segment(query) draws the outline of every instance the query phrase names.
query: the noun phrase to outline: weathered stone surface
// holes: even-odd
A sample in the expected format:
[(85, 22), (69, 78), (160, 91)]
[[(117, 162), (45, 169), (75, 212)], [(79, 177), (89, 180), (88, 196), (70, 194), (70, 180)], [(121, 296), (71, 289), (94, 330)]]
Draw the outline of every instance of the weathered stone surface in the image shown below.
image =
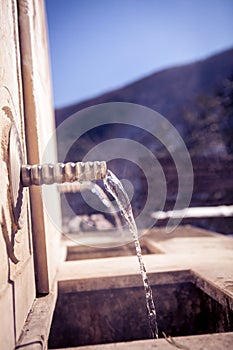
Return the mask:
[[(62, 294), (59, 295), (50, 336), (50, 347), (62, 347), (79, 345), (108, 343), (151, 338), (146, 311), (145, 294), (142, 286), (134, 287), (111, 288)], [(168, 283), (152, 285), (152, 289), (157, 311), (159, 328), (159, 336), (162, 337), (162, 332), (173, 337), (179, 336), (220, 332), (229, 331), (233, 328), (233, 312), (229, 312), (228, 309), (210, 297), (190, 282), (180, 282), (178, 283)]]
[[(165, 233), (165, 229), (153, 230), (143, 237), (143, 241), (164, 253), (158, 254), (143, 255), (157, 304), (159, 318), (160, 336), (162, 330), (175, 337), (174, 340), (191, 349), (228, 349), (232, 338), (232, 333), (215, 334), (219, 332), (229, 332), (233, 326), (233, 294), (232, 290), (233, 280), (232, 270), (233, 262), (232, 250), (233, 246), (233, 239), (220, 235), (188, 226), (179, 227), (169, 235)], [(103, 259), (69, 261), (62, 264), (59, 276), (59, 297), (52, 330), (57, 337), (58, 343), (51, 344), (52, 347), (59, 347), (59, 338), (64, 338), (63, 346), (75, 345), (78, 337), (84, 337), (79, 345), (92, 344), (95, 337), (99, 343), (108, 342), (115, 342), (114, 344), (86, 346), (82, 349), (110, 349), (114, 348), (137, 349), (156, 347), (163, 349), (172, 348), (165, 339), (123, 343), (117, 343), (117, 341), (140, 339), (147, 337), (145, 304), (143, 308), (144, 295), (136, 257), (127, 256), (104, 258), (105, 253), (103, 248)], [(210, 335), (186, 336), (197, 333), (215, 333)], [(137, 335), (132, 333), (135, 326)], [(124, 325), (128, 326), (124, 332)], [(178, 335), (185, 336), (179, 339)], [(56, 315), (58, 322), (56, 326)]]
[[(85, 346), (81, 348), (82, 350), (111, 350), (115, 349), (136, 350), (148, 349), (169, 350), (173, 349), (178, 348), (185, 350), (227, 350), (232, 348), (233, 338), (233, 332), (227, 333), (213, 334), (194, 336), (182, 337), (178, 337), (174, 339), (177, 346), (175, 347), (168, 343), (165, 339), (151, 340), (145, 340), (130, 342), (119, 343), (98, 345), (92, 346)], [(66, 350), (71, 350), (80, 349), (80, 348), (71, 347), (73, 348), (66, 348)], [(55, 350), (61, 350), (60, 348)]]
[(9, 174), (9, 132), (13, 123), (17, 127), (20, 137), (23, 153), (24, 160), (26, 159), (23, 98), (20, 56), (20, 45), (18, 25), (18, 14), (17, 1), (0, 1), (0, 20), (1, 24), (0, 33), (1, 52), (0, 57), (0, 136), (1, 140), (0, 157), (0, 224), (0, 315), (1, 319), (0, 336), (0, 344), (1, 350), (10, 350), (14, 348), (16, 339), (20, 336), (21, 331), (29, 310), (35, 297), (35, 286), (34, 273), (29, 215), (26, 214), (23, 221), (23, 226), (20, 230), (12, 212), (12, 189), (10, 185)]
[[(13, 350), (21, 335), (22, 330), (36, 296), (36, 287), (38, 292), (48, 293), (52, 287), (57, 269), (60, 252), (60, 235), (51, 223), (43, 206), (40, 189), (39, 189), (33, 199), (33, 190), (31, 190), (31, 201), (29, 201), (29, 191), (25, 189), (26, 208), (22, 228), (18, 226), (12, 210), (12, 198), (16, 199), (19, 212), (21, 201), (17, 199), (17, 190), (12, 197), (12, 188), (9, 179), (9, 132), (13, 124), (17, 128), (21, 144), (24, 163), (42, 159), (45, 146), (54, 128), (54, 118), (52, 108), (46, 37), (45, 13), (43, 1), (18, 0), (0, 1), (0, 20), (1, 24), (0, 33), (1, 52), (0, 57), (0, 135), (1, 139), (0, 156), (0, 309), (1, 324), (0, 331), (0, 350)], [(53, 210), (59, 215), (59, 198), (57, 193), (57, 200), (53, 204)], [(12, 156), (17, 154), (18, 145), (13, 149)], [(29, 342), (25, 347), (30, 350), (33, 345)], [(14, 182), (20, 181), (20, 173)], [(54, 157), (56, 153), (54, 148)]]
[[(48, 60), (48, 55), (45, 10), (43, 1), (32, 2), (28, 0), (18, 0), (20, 37), (22, 76), (24, 100), (24, 110), (25, 128), (27, 151), (27, 160), (29, 164), (56, 163), (57, 159), (56, 154), (56, 145), (53, 138), (49, 150), (45, 148), (51, 139), (54, 131), (54, 116), (52, 106), (52, 101), (50, 75)], [(60, 246), (60, 235), (55, 224), (59, 226), (60, 218), (60, 206), (59, 195), (56, 190), (50, 191), (50, 204), (53, 209), (54, 216), (52, 221), (48, 213), (48, 207), (45, 207), (45, 194), (42, 199), (42, 190), (36, 186), (30, 187), (30, 214), (33, 230), (34, 259), (35, 267), (36, 288), (38, 293), (48, 293), (52, 286), (57, 269), (57, 265), (60, 255), (59, 244)], [(44, 188), (43, 194), (47, 192)]]
[(30, 345), (30, 350), (43, 350), (47, 349), (47, 341), (49, 334), (50, 327), (53, 313), (55, 306), (57, 295), (57, 290), (55, 286), (55, 289), (45, 296), (38, 298), (36, 298), (29, 313), (23, 328), (21, 336), (17, 344), (16, 349), (27, 349)]

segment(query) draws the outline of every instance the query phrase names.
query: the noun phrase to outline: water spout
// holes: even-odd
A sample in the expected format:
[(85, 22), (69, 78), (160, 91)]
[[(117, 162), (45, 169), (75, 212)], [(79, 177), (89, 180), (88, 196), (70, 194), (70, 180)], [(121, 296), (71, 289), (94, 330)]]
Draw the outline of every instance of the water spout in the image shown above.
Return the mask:
[(79, 162), (75, 163), (71, 162), (65, 163), (48, 164), (22, 165), (21, 168), (21, 183), (23, 187), (27, 187), (33, 185), (39, 186), (45, 184), (49, 185), (52, 184), (57, 183), (72, 182), (76, 181), (81, 182), (86, 181), (90, 181), (103, 179), (106, 174), (107, 169), (106, 162), (102, 161), (102, 162), (95, 161), (97, 162)]

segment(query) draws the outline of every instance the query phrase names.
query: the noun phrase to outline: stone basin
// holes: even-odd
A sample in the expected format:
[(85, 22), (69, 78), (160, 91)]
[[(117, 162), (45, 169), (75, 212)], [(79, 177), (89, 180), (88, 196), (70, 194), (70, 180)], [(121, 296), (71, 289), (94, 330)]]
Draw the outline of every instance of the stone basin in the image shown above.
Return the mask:
[[(81, 290), (77, 290), (77, 281), (62, 283), (59, 291), (49, 339), (49, 349), (84, 346), (89, 345), (121, 342), (150, 339), (151, 335), (146, 314), (145, 296), (140, 278), (131, 275), (116, 279), (108, 278), (103, 281), (103, 289), (99, 280), (91, 281), (95, 289), (90, 288), (90, 284), (83, 282)], [(230, 297), (217, 289), (190, 270), (178, 271), (157, 273), (149, 275), (151, 283), (158, 316), (159, 336), (163, 337), (163, 332), (168, 336), (174, 337), (215, 333), (230, 332), (233, 328), (233, 312)]]
[[(135, 255), (135, 246), (133, 242), (122, 245), (110, 247), (106, 249), (102, 247), (94, 246), (75, 245), (68, 245), (67, 250), (66, 260), (69, 261), (74, 260), (93, 259), (124, 256)], [(140, 244), (143, 256), (145, 254), (160, 254), (163, 252), (145, 240), (141, 240)]]
[[(25, 330), (21, 344), (33, 344), (38, 342), (44, 345), (43, 349), (47, 349), (47, 341), (49, 337), (49, 348), (53, 349), (112, 350), (124, 349), (128, 350), (155, 349), (168, 350), (172, 348), (168, 341), (175, 342), (178, 348), (194, 350), (224, 350), (232, 348), (233, 340), (233, 238), (188, 226), (177, 227), (171, 234), (167, 235), (165, 229), (150, 230), (142, 239), (151, 250), (158, 253), (143, 254), (143, 258), (152, 287), (157, 309), (160, 337), (164, 331), (169, 338), (151, 339), (146, 314), (144, 291), (142, 285), (137, 258), (133, 255), (108, 257), (108, 251), (112, 246), (112, 240), (102, 256), (97, 258), (82, 259), (66, 261), (65, 254), (58, 271), (57, 282), (53, 293), (37, 298), (25, 325)], [(66, 243), (64, 253), (70, 245)], [(106, 243), (104, 236), (99, 239)], [(56, 306), (54, 311), (55, 300)]]

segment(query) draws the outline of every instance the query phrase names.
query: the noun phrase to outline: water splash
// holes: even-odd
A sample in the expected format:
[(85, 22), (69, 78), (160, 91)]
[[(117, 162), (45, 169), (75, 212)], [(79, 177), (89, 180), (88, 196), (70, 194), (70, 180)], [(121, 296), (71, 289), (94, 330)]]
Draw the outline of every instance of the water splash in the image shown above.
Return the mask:
[(94, 183), (90, 182), (89, 187), (92, 193), (99, 197), (99, 198), (105, 206), (106, 207), (110, 210), (109, 211), (113, 216), (115, 220), (116, 227), (121, 231), (121, 223), (119, 218), (116, 212), (114, 207), (111, 203), (107, 196), (101, 188), (100, 186)]
[(146, 302), (148, 318), (153, 338), (158, 338), (158, 329), (156, 311), (153, 299), (152, 291), (150, 286), (145, 267), (142, 257), (141, 249), (138, 237), (138, 232), (136, 224), (134, 218), (131, 205), (128, 197), (119, 179), (109, 170), (108, 170), (104, 179), (103, 178), (104, 185), (108, 192), (113, 196), (117, 203), (123, 217), (127, 223), (132, 234), (140, 267), (140, 270), (143, 282), (146, 298)]
[(121, 229), (121, 223), (119, 218), (116, 212), (114, 207), (111, 202), (108, 198), (104, 191), (103, 191), (99, 185), (90, 181), (86, 181), (82, 182), (75, 181), (75, 182), (68, 183), (64, 183), (57, 185), (57, 188), (58, 192), (63, 193), (73, 193), (87, 191), (85, 190), (90, 190), (93, 194), (97, 196), (106, 208), (108, 208), (108, 212), (112, 214), (114, 218), (116, 227), (119, 231), (123, 231)]

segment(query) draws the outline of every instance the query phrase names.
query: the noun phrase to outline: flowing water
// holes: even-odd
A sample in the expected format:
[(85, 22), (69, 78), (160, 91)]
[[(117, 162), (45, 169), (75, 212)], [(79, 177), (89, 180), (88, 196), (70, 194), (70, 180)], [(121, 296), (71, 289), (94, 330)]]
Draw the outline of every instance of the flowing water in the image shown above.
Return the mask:
[(106, 175), (104, 179), (104, 185), (108, 192), (113, 196), (117, 203), (123, 217), (127, 223), (132, 234), (140, 267), (140, 270), (143, 282), (145, 292), (146, 296), (146, 301), (148, 317), (149, 322), (152, 334), (153, 337), (158, 338), (158, 330), (156, 312), (152, 292), (147, 275), (144, 263), (142, 258), (141, 249), (138, 237), (138, 233), (131, 206), (129, 199), (120, 181), (112, 172), (108, 170)]
[(121, 230), (121, 223), (119, 218), (116, 212), (114, 207), (111, 203), (107, 196), (101, 188), (100, 186), (94, 183), (90, 182), (90, 187), (89, 187), (92, 193), (99, 197), (99, 198), (105, 206), (106, 207), (110, 210), (109, 211), (113, 216), (115, 220), (116, 227), (120, 230)]
[(85, 181), (81, 183), (77, 181), (70, 183), (64, 183), (57, 185), (58, 192), (63, 193), (69, 193), (82, 192), (88, 190), (89, 190), (99, 198), (103, 204), (113, 216), (115, 221), (115, 224), (119, 231), (121, 231), (121, 223), (119, 218), (116, 212), (114, 206), (113, 206), (105, 193), (98, 184), (94, 183), (90, 181)]

